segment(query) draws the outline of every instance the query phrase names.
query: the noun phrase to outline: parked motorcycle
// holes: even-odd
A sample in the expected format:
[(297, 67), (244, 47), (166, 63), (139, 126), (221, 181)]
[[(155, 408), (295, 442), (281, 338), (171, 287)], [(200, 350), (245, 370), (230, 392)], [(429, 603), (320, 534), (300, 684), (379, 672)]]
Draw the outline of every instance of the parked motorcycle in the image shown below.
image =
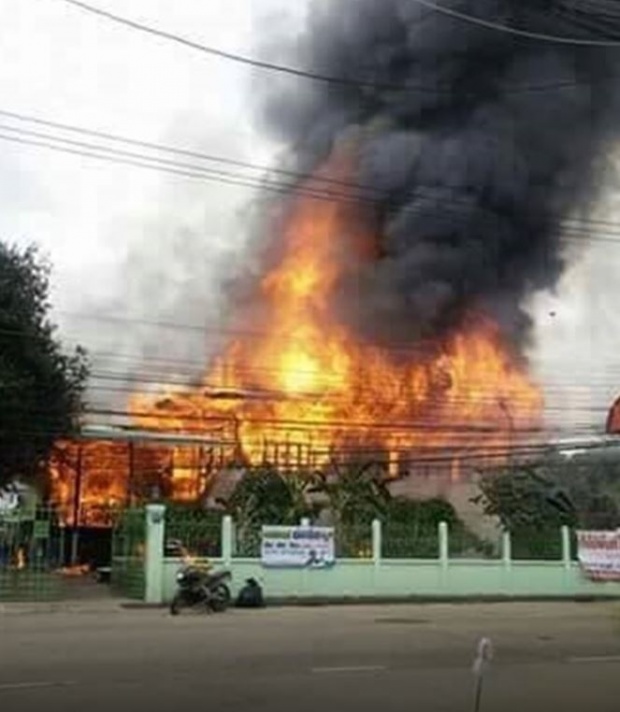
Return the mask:
[(193, 565), (185, 567), (178, 572), (176, 577), (177, 585), (177, 591), (170, 605), (170, 613), (177, 616), (183, 608), (195, 608), (200, 607), (213, 612), (223, 612), (229, 607), (231, 600), (231, 590), (225, 582), (231, 578), (230, 571), (221, 571), (213, 572), (207, 569)]

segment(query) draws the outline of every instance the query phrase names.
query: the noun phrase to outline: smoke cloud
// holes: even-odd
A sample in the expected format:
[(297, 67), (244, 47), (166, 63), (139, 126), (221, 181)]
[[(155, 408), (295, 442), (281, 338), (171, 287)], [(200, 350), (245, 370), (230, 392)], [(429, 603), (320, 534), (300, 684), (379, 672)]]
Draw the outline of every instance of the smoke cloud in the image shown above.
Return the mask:
[[(266, 87), (262, 118), (271, 136), (291, 146), (285, 166), (311, 173), (345, 140), (355, 145), (356, 169), (349, 181), (365, 188), (337, 188), (363, 198), (361, 208), (377, 239), (377, 258), (341, 280), (337, 302), (342, 318), (366, 339), (379, 343), (441, 337), (463, 323), (471, 312), (486, 313), (499, 324), (506, 339), (524, 353), (532, 330), (525, 303), (537, 290), (554, 288), (566, 262), (563, 221), (587, 214), (606, 176), (605, 159), (617, 129), (613, 124), (620, 81), (618, 50), (546, 42), (506, 34), (441, 14), (410, 0), (349, 0), (312, 5), (306, 30), (290, 51), (289, 62), (319, 74), (353, 81), (346, 85), (283, 79)], [(457, 2), (442, 1), (443, 6), (506, 25), (557, 36), (602, 39), (614, 38), (605, 22), (590, 15), (587, 22), (561, 0), (473, 0)], [(583, 222), (577, 237), (587, 240)]]

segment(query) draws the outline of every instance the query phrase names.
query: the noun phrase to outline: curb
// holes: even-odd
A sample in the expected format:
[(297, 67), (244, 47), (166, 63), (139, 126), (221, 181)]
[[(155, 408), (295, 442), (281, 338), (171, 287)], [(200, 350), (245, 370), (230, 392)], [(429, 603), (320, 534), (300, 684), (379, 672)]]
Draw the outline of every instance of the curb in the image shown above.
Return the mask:
[[(266, 607), (276, 608), (293, 607), (360, 606), (377, 605), (418, 605), (423, 606), (447, 604), (464, 606), (482, 604), (533, 603), (598, 603), (620, 601), (620, 596), (590, 595), (568, 597), (556, 596), (488, 596), (454, 597), (426, 597), (422, 596), (402, 597), (388, 597), (379, 599), (374, 597), (293, 598), (265, 598)], [(137, 601), (133, 601), (120, 604), (123, 609), (134, 610), (156, 610), (169, 607), (167, 603), (156, 604)]]
[[(425, 606), (442, 604), (459, 605), (522, 603), (609, 603), (619, 601), (620, 596), (586, 595), (570, 597), (552, 596), (480, 596), (458, 597), (417, 596), (376, 598), (370, 597), (273, 598), (266, 598), (266, 606), (274, 608), (295, 607), (303, 608), (335, 606), (404, 605), (416, 605)], [(97, 603), (87, 603), (78, 601), (26, 603), (10, 602), (0, 604), (0, 616), (18, 616), (62, 613), (69, 614), (90, 614), (121, 613), (125, 611), (139, 611), (160, 610), (168, 608), (168, 603), (149, 603), (132, 600), (116, 600)]]

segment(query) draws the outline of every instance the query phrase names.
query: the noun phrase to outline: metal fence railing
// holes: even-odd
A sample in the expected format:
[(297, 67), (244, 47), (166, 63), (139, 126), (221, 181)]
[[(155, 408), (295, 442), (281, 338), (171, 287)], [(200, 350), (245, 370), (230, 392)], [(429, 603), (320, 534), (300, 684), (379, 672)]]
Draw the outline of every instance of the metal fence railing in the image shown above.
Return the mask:
[(334, 534), (335, 538), (335, 558), (364, 559), (368, 559), (372, 558), (373, 552), (372, 529), (371, 524), (346, 524), (335, 528)]
[(115, 521), (112, 540), (112, 568), (111, 579), (112, 589), (118, 594), (131, 598), (142, 599), (145, 591), (145, 573), (144, 568), (145, 560), (146, 519), (144, 509), (140, 507), (125, 510), (119, 513)]
[(438, 527), (419, 527), (415, 525), (405, 525), (398, 523), (391, 523), (389, 521), (382, 524), (382, 557), (388, 559), (435, 559), (439, 557), (439, 536)]
[(166, 525), (165, 538), (166, 554), (173, 556), (177, 555), (200, 558), (217, 558), (221, 556), (222, 548), (222, 517), (219, 513), (202, 511), (195, 509), (182, 509), (169, 507), (166, 512)]
[(0, 518), (0, 601), (33, 601), (58, 599), (62, 594), (63, 578), (60, 572), (63, 561), (65, 541), (65, 529), (61, 526), (55, 509), (50, 506), (36, 506), (29, 510), (18, 510), (14, 512), (3, 512)]
[[(406, 523), (389, 521), (382, 521), (378, 529), (381, 559), (390, 560), (439, 560), (443, 555), (452, 560), (497, 560), (507, 556), (516, 561), (560, 561), (566, 554), (561, 527), (518, 529), (506, 535), (496, 522), (484, 521), (477, 531), (458, 523), (444, 526), (445, 535), (441, 534), (440, 522)], [(219, 514), (197, 510), (182, 510), (171, 508), (166, 511), (165, 556), (173, 557), (220, 558), (223, 554), (223, 516)], [(372, 523), (352, 524), (348, 523), (334, 527), (335, 559), (371, 559), (375, 550)], [(143, 561), (137, 552), (144, 541), (144, 512), (139, 509), (139, 524), (128, 525), (132, 520), (126, 512), (124, 523), (115, 529), (114, 560), (125, 560), (141, 571)], [(233, 558), (261, 559), (261, 524), (233, 522), (230, 551)], [(570, 558), (576, 559), (576, 532), (570, 531)]]

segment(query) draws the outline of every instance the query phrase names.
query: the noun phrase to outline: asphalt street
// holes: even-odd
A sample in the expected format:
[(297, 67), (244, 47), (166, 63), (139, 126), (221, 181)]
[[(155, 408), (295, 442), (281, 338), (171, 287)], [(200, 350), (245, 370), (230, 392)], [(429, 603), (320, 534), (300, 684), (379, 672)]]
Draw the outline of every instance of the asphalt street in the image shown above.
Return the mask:
[(266, 609), (262, 611), (233, 611), (219, 615), (188, 614), (175, 619), (163, 611), (110, 609), (105, 611), (18, 615), (0, 614), (0, 711), (36, 710), (59, 711), (148, 710), (155, 712), (187, 709), (267, 712), (354, 711), (358, 712), (453, 711), (473, 710), (474, 680), (472, 666), (478, 641), (485, 636), (493, 641), (494, 657), (484, 682), (481, 711), (616, 712), (620, 709), (620, 604), (489, 604), (485, 605), (371, 606)]

